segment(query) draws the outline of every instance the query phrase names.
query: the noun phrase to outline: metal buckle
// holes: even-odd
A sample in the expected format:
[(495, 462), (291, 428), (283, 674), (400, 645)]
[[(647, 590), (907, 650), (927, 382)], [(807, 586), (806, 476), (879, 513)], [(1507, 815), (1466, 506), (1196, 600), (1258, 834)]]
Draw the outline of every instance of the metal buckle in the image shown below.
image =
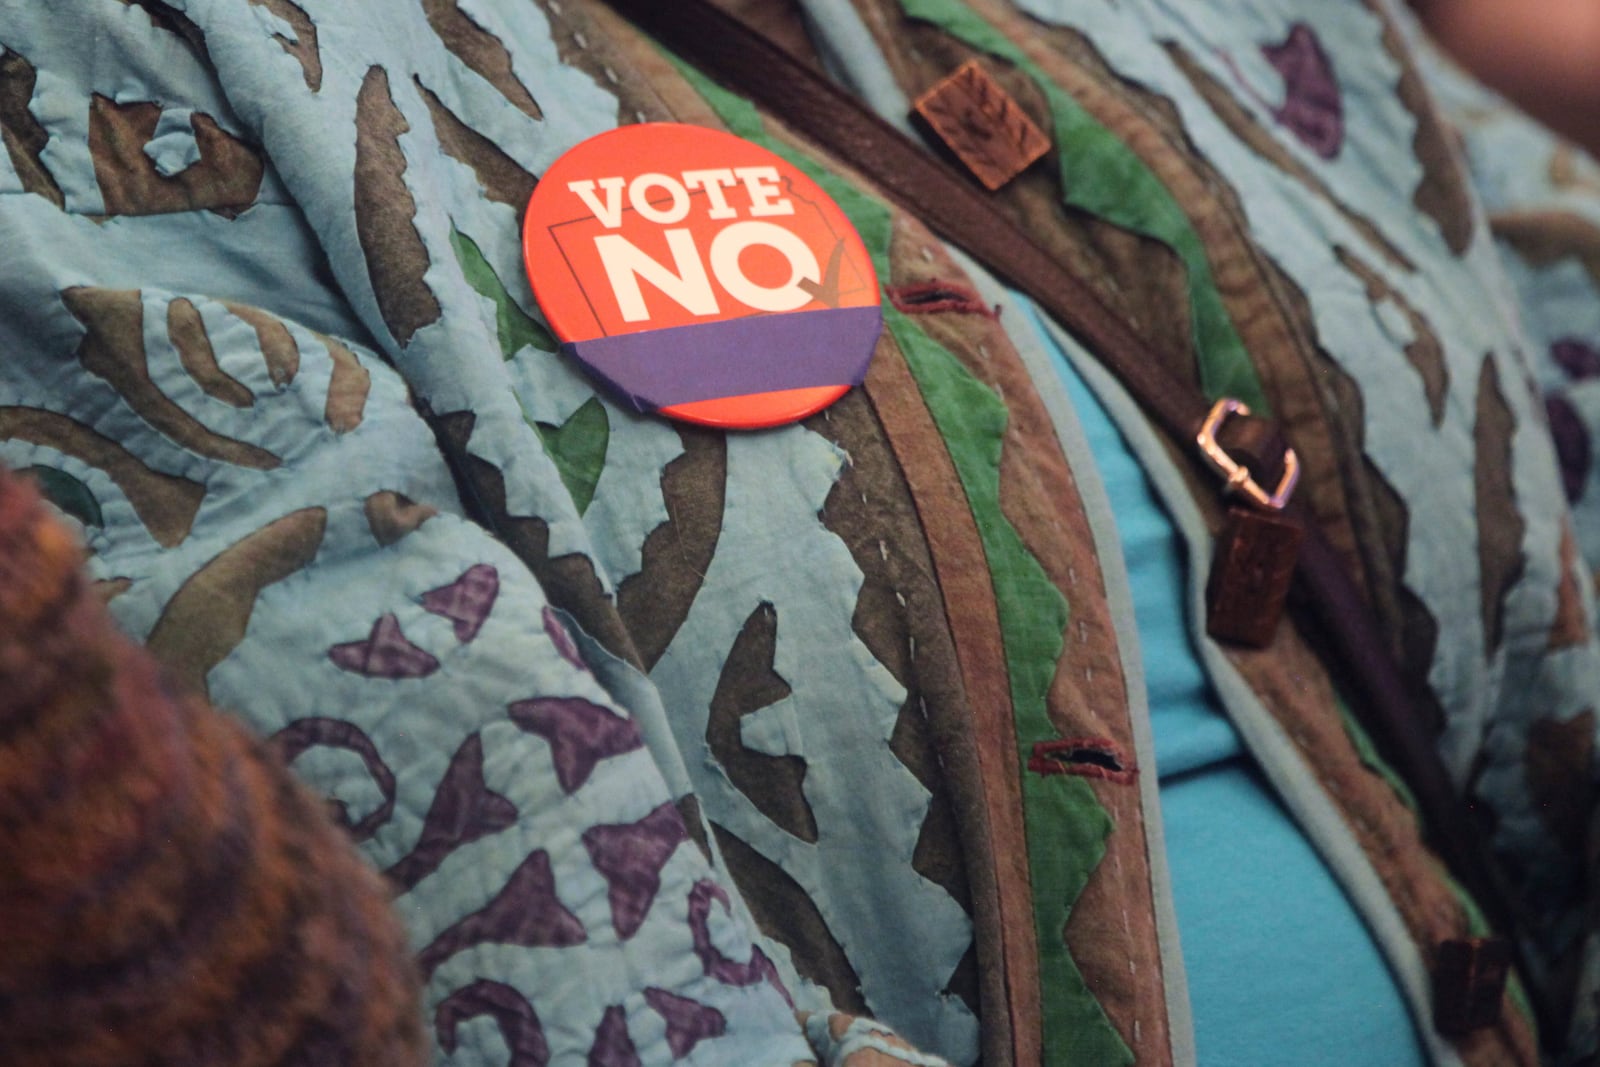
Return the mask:
[(1282, 476), (1276, 488), (1270, 495), (1254, 481), (1248, 469), (1234, 460), (1217, 442), (1216, 433), (1227, 417), (1234, 414), (1245, 416), (1250, 414), (1249, 407), (1237, 399), (1221, 398), (1213, 405), (1196, 436), (1196, 442), (1209, 465), (1225, 479), (1225, 492), (1244, 495), (1257, 506), (1265, 510), (1280, 511), (1285, 507), (1297, 483), (1300, 474), (1298, 458), (1292, 448), (1285, 447)]

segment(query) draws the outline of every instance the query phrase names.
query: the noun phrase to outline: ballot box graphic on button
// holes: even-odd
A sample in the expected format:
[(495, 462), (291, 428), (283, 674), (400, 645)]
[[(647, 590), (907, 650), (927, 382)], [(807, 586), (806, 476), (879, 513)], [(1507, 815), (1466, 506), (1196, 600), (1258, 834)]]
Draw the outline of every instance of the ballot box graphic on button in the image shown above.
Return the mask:
[(565, 351), (638, 410), (722, 428), (757, 429), (799, 420), (833, 403), (864, 376), (882, 325), (876, 276), (866, 248), (842, 211), (809, 177), (772, 152), (725, 132), (682, 124), (654, 123), (623, 127), (584, 141), (559, 158), (540, 179), (526, 212), (522, 243), (534, 294)]

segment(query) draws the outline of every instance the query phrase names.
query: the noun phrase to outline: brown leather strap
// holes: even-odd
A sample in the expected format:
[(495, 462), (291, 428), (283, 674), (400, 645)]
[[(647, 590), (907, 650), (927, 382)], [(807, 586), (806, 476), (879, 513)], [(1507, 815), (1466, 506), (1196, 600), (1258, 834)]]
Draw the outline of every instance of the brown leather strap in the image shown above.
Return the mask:
[(1278, 483), (1282, 475), (1284, 459), (1288, 445), (1275, 423), (1265, 419), (1249, 417), (1234, 417), (1225, 422), (1218, 434), (1218, 442), (1233, 459), (1246, 467), (1257, 484), (1270, 489)]
[(869, 176), (878, 186), (980, 262), (1038, 300), (1119, 375), (1167, 432), (1190, 439), (1209, 407), (1186, 403), (1191, 390), (1172, 390), (1160, 365), (1145, 354), (1145, 343), (1089, 288), (1026, 237), (963, 177), (936, 161), (920, 146), (862, 107), (854, 98), (800, 63), (778, 46), (705, 0), (663, 3), (652, 0), (606, 0), (635, 23), (775, 115), (790, 126)]
[[(1079, 277), (1044, 250), (967, 181), (784, 50), (705, 0), (606, 0), (642, 28), (780, 118), (792, 128), (864, 173), (894, 200), (1053, 315), (1117, 377), (1155, 422), (1191, 456), (1193, 437), (1212, 404), (1191, 385), (1166, 369), (1168, 365)], [(1290, 509), (1308, 528), (1298, 565), (1292, 605), (1299, 618), (1323, 640), (1338, 660), (1340, 680), (1354, 690), (1353, 710), (1415, 793), (1433, 844), (1500, 930), (1511, 930), (1510, 916), (1467, 812), (1436, 749), (1428, 724), (1439, 720), (1430, 690), (1407, 684), (1360, 592), (1303, 505)], [(1281, 439), (1272, 424), (1256, 418), (1234, 418), (1222, 443), (1267, 484), (1275, 482), (1272, 453), (1281, 464)]]

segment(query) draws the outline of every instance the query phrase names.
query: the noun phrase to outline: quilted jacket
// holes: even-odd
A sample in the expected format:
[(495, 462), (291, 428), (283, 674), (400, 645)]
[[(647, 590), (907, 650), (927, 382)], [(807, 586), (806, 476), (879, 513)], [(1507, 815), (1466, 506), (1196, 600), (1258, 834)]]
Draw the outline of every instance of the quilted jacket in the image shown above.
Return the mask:
[[(1147, 708), (1115, 524), (1075, 417), (1018, 296), (787, 126), (636, 31), (600, 0), (73, 0), (48, 6), (0, 0), (0, 460), (31, 475), (82, 538), (94, 587), (182, 693), (201, 693), (266, 737), (381, 872), (410, 935), (430, 1056), (439, 1064), (1182, 1064), (1194, 1052), (1164, 865)], [(1583, 383), (1600, 373), (1593, 166), (1454, 82), (1464, 135), (1447, 125), (1425, 83), (1407, 21), (1388, 2), (1063, 0), (728, 0), (725, 5), (904, 125), (909, 101), (969, 59), (978, 61), (1052, 140), (1048, 156), (993, 197), (1206, 394), (1240, 396), (1276, 418), (1305, 465), (1299, 492), (1357, 580), (1396, 658), (1424, 687), (1428, 726), (1503, 875), (1528, 961), (1493, 1025), (1450, 1038), (1430, 1026), (1439, 945), (1484, 931), (1475, 907), (1433, 855), (1407, 797), (1349, 716), (1314, 637), (1285, 624), (1265, 650), (1232, 648), (1203, 637), (1201, 593), (1224, 506), (1082, 344), (1057, 338), (1112, 412), (1187, 541), (1197, 653), (1258, 764), (1372, 930), (1438, 1064), (1534, 1064), (1541, 1058), (1524, 988), (1561, 1007), (1547, 1045), (1574, 1059), (1595, 1050), (1600, 976), (1589, 899), (1599, 657), (1590, 566), (1600, 558), (1587, 430), (1600, 416)], [(585, 137), (640, 120), (726, 128), (807, 168), (848, 214), (879, 268), (885, 328), (864, 383), (825, 412), (780, 429), (738, 434), (674, 423), (629, 409), (565, 358), (529, 290), (518, 226), (539, 174)], [(7, 1018), (32, 971), (1, 972), (0, 1039), (46, 1063), (82, 1063), (94, 1027), (23, 1030)], [(149, 1028), (137, 1062), (219, 1062), (181, 1028)], [(1496, 135), (1537, 142), (1550, 179), (1533, 194), (1488, 145)]]

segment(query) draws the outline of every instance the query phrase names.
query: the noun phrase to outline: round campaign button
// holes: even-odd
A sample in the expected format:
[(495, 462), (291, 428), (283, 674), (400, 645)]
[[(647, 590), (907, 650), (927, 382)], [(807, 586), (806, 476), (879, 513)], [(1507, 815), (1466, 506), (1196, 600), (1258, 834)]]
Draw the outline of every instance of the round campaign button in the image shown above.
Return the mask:
[(713, 426), (752, 429), (796, 421), (832, 403), (863, 378), (882, 325), (877, 282), (868, 252), (842, 211), (811, 179), (777, 155), (731, 134), (697, 126), (657, 123), (622, 127), (580, 143), (547, 168), (529, 201), (522, 243), (535, 297), (565, 351), (637, 409)]

